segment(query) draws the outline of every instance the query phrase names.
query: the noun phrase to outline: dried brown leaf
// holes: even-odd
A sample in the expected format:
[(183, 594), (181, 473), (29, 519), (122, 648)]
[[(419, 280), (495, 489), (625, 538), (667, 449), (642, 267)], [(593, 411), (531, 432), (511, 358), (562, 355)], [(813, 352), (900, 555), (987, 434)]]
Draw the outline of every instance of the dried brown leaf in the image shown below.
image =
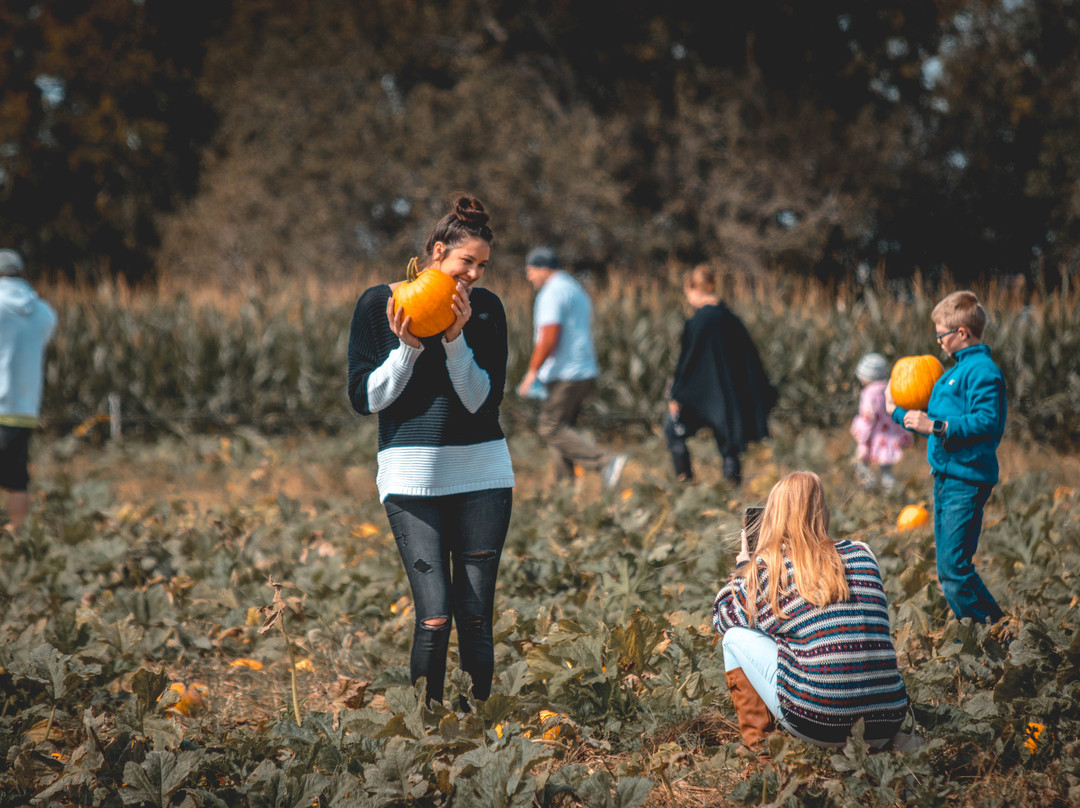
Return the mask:
[(258, 630), (258, 634), (262, 635), (280, 624), (284, 611), (289, 607), (282, 595), (283, 584), (276, 582), (271, 574), (267, 584), (275, 589), (271, 605), (259, 607), (258, 611), (264, 618), (263, 622)]

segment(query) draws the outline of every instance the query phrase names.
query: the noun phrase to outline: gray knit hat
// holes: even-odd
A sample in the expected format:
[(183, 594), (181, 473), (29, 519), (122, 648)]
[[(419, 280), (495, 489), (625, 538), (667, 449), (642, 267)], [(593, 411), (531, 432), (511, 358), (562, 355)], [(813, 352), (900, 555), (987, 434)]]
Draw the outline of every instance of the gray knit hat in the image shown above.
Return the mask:
[(14, 250), (5, 248), (0, 250), (0, 276), (22, 275), (24, 270), (24, 263), (19, 253)]
[(859, 361), (856, 368), (856, 376), (862, 381), (876, 381), (888, 379), (890, 376), (890, 368), (885, 358), (880, 353), (872, 352), (862, 357)]

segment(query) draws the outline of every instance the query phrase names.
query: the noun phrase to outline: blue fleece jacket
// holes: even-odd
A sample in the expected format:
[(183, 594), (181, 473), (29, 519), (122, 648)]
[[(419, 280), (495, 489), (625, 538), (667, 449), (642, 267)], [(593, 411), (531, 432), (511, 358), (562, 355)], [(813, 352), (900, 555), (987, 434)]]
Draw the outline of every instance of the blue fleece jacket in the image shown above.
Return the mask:
[[(1007, 411), (1005, 382), (1000, 370), (991, 358), (989, 346), (980, 344), (960, 350), (954, 355), (955, 365), (947, 370), (934, 385), (926, 413), (932, 419), (948, 421), (948, 427), (943, 438), (928, 436), (928, 461), (934, 474), (943, 474), (980, 485), (993, 485), (998, 482), (999, 470), (996, 452), (1003, 434)], [(906, 410), (897, 406), (892, 419), (902, 425)]]

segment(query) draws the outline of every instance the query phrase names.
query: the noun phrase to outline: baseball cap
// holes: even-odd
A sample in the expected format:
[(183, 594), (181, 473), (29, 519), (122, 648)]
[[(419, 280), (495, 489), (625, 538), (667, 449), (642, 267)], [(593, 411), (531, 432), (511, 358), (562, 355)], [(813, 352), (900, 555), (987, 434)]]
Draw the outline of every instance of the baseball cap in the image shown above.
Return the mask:
[(24, 268), (24, 263), (19, 253), (13, 249), (0, 249), (0, 275), (22, 275)]
[(538, 246), (529, 251), (526, 257), (525, 264), (527, 266), (541, 267), (555, 269), (562, 268), (556, 253), (551, 247), (545, 246)]

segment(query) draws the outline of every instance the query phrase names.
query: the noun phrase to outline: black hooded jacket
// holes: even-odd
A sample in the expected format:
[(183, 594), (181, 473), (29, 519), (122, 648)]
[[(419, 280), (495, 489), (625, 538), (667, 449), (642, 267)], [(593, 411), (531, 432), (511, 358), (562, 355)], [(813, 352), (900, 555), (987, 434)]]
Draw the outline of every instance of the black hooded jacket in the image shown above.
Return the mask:
[(769, 381), (756, 347), (741, 320), (722, 303), (700, 307), (685, 324), (681, 340), (681, 349), (671, 388), (671, 396), (682, 408), (693, 412), (731, 446), (744, 451), (748, 444), (768, 436), (767, 416), (777, 401), (777, 390)]

